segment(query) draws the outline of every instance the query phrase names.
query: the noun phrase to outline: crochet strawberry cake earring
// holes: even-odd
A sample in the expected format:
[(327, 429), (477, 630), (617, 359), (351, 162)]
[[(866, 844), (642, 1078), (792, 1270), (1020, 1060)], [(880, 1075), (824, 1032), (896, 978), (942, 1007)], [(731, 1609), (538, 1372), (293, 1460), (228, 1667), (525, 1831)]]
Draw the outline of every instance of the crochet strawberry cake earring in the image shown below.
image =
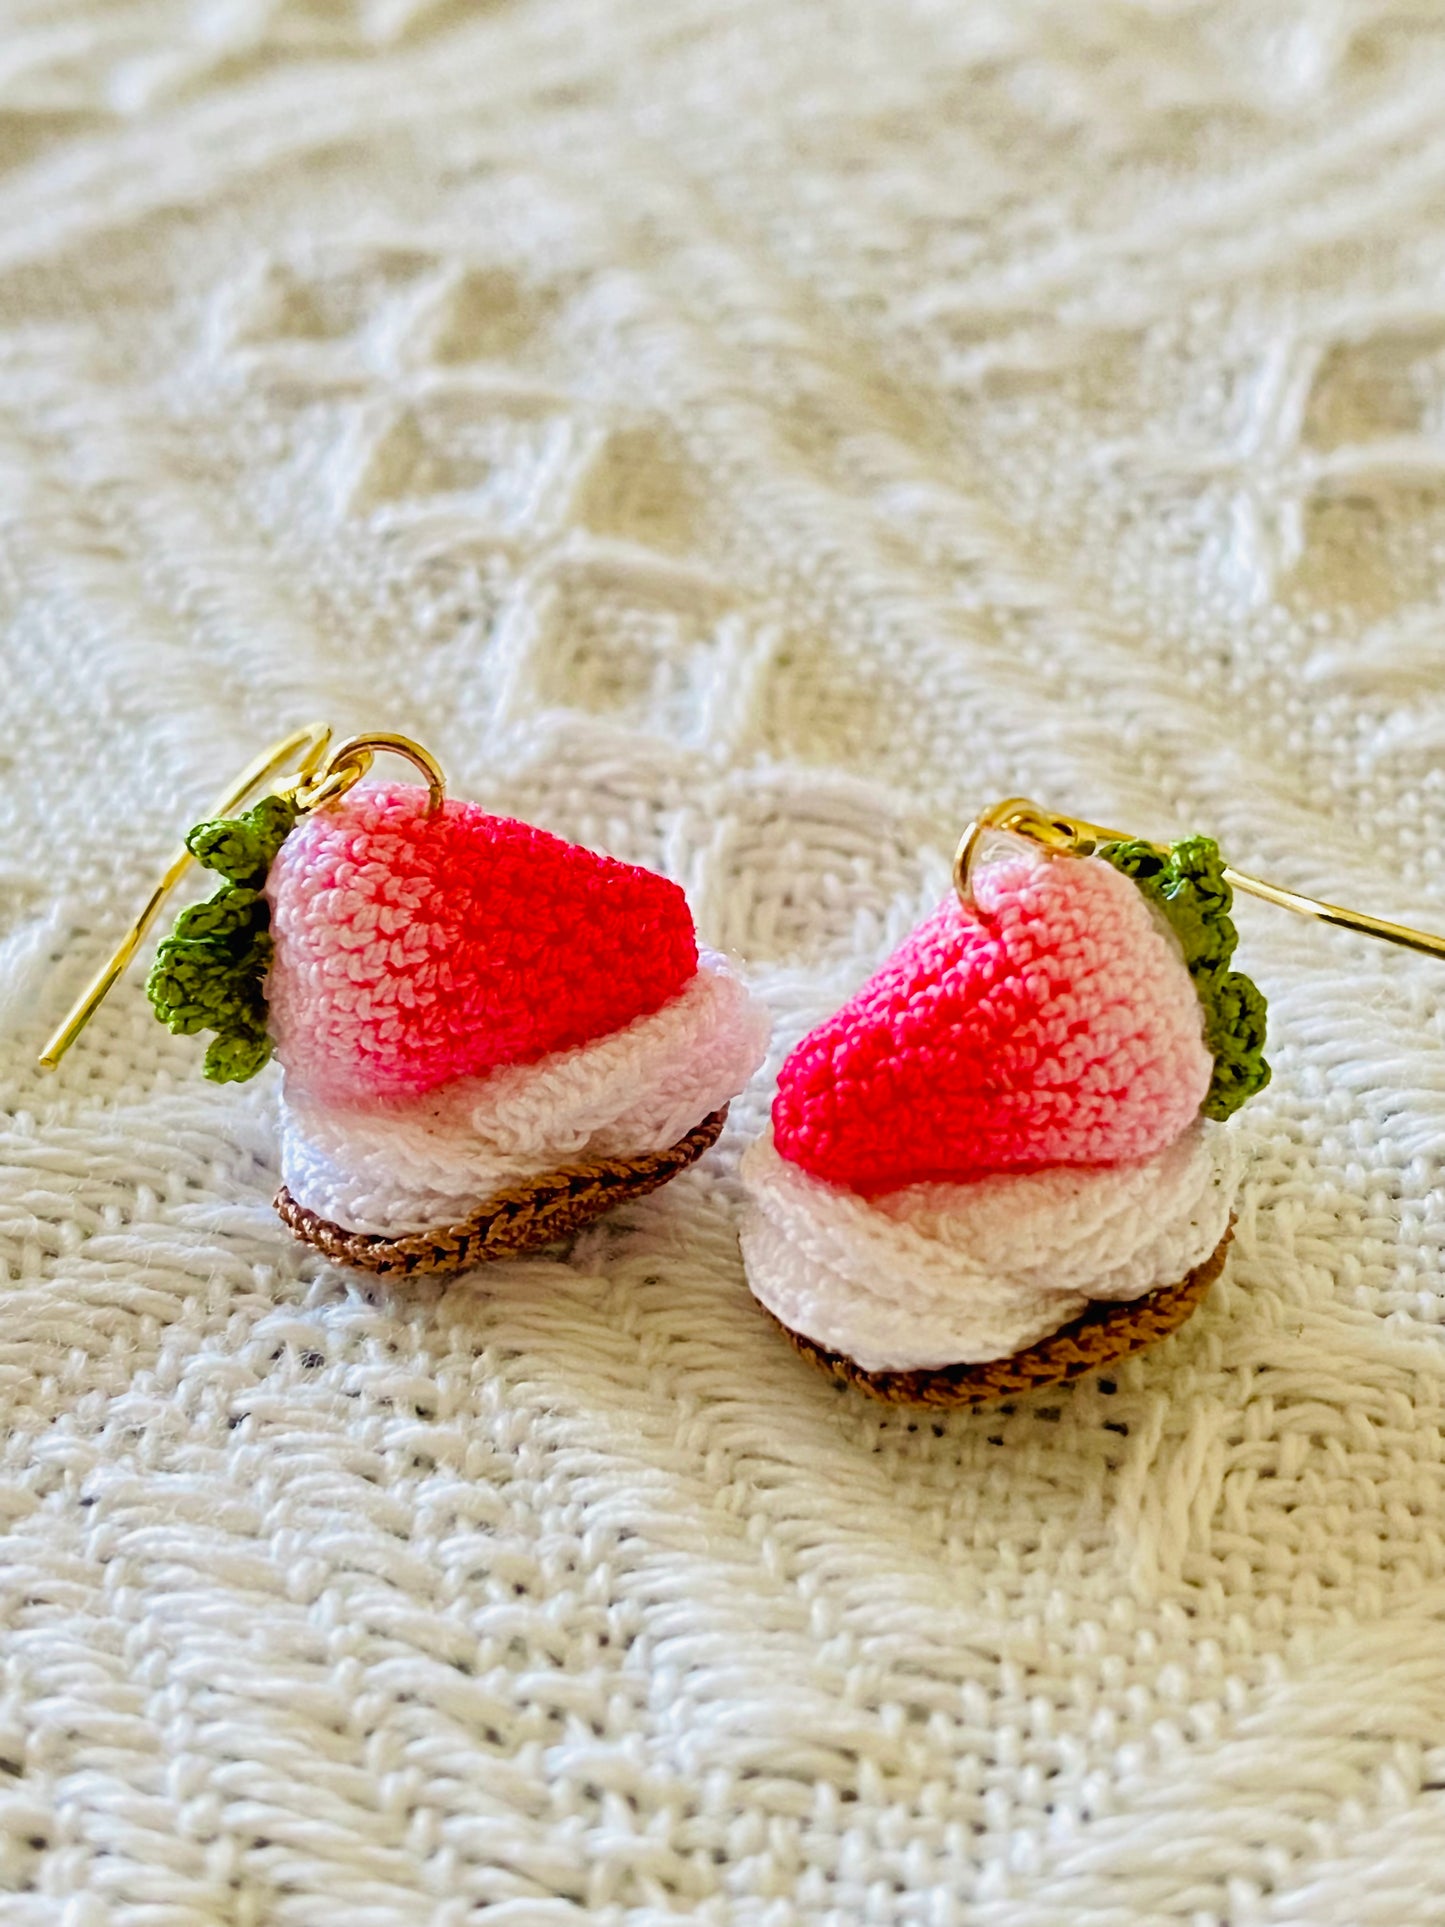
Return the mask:
[(741, 1167), (749, 1201), (741, 1240), (751, 1290), (808, 1358), (886, 1401), (974, 1405), (1076, 1377), (1162, 1338), (1188, 1319), (1224, 1266), (1243, 1154), (1228, 1120), (1267, 1083), (1264, 997), (1230, 965), (1238, 936), (1229, 914), (1234, 889), (1440, 957), (1445, 940), (1297, 895), (1226, 867), (1215, 844), (1202, 836), (1160, 847), (1011, 798), (969, 826), (955, 858), (955, 890), (842, 1009), (803, 1039), (782, 1066), (770, 1131), (750, 1148)]
[[(766, 1050), (768, 1018), (721, 956), (699, 949), (684, 893), (671, 881), (445, 795), (442, 772), (426, 749), (400, 735), (368, 735), (331, 747), (331, 730), (317, 724), (273, 746), (189, 836), (131, 931), (47, 1046), (40, 1062), (53, 1068), (133, 957), (164, 899), (193, 859), (222, 880), (211, 899), (185, 910), (160, 948), (147, 985), (156, 1014), (175, 1033), (213, 1032), (203, 1071), (218, 1082), (252, 1078), (275, 1056), (282, 1068), (280, 1216), (296, 1236), (332, 1258), (379, 1275), (451, 1270), (543, 1247), (667, 1181), (706, 1152)], [(407, 758), (426, 778), (423, 785), (366, 781), (378, 752)]]

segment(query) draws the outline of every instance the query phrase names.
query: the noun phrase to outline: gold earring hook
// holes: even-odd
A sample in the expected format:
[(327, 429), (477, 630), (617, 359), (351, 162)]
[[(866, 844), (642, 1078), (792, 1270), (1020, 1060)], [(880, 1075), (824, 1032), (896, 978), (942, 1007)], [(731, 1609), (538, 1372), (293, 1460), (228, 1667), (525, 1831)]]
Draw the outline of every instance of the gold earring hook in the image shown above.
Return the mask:
[[(953, 865), (953, 885), (964, 908), (973, 908), (972, 875), (984, 839), (993, 832), (1022, 836), (1052, 854), (1087, 856), (1104, 843), (1135, 841), (1129, 834), (1044, 810), (1027, 799), (1013, 798), (992, 806), (968, 826), (958, 844)], [(1445, 938), (1307, 896), (1226, 866), (1224, 879), (1235, 889), (1314, 920), (1352, 930), (1425, 955), (1445, 960)], [(1149, 847), (1167, 855), (1163, 847), (1151, 843)]]
[(436, 815), (445, 800), (445, 776), (437, 760), (417, 741), (400, 734), (383, 732), (354, 736), (343, 741), (330, 754), (324, 767), (297, 785), (293, 796), (301, 809), (307, 813), (337, 799), (370, 771), (376, 753), (393, 754), (411, 762), (426, 779), (429, 793), (428, 816)]
[[(337, 800), (368, 773), (377, 752), (396, 754), (412, 762), (425, 777), (429, 791), (428, 816), (436, 814), (445, 799), (445, 777), (438, 762), (424, 747), (405, 736), (383, 733), (348, 738), (327, 754), (333, 732), (329, 725), (315, 722), (278, 740), (254, 759), (200, 821), (235, 815), (261, 786), (271, 783), (306, 814)], [(172, 859), (115, 951), (91, 980), (45, 1046), (37, 1062), (46, 1070), (54, 1070), (131, 962), (164, 902), (194, 860), (185, 844)], [(294, 764), (291, 781), (277, 785), (274, 780)]]

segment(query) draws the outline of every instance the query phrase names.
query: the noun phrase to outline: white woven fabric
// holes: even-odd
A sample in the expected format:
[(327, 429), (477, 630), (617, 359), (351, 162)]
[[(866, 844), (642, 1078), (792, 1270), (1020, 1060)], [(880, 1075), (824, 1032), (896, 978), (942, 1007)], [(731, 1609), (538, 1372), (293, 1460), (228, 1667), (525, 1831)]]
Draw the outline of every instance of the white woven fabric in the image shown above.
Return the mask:
[(978, 804), (1017, 792), (1145, 832), (1212, 830), (1242, 868), (1444, 928), (1445, 18), (1418, 0), (15, 0), (0, 42), (0, 599), (4, 621), (0, 978), (7, 1107), (1, 1165), (0, 1917), (7, 1927), (663, 1927), (1135, 1927), (1441, 1927), (1445, 1803), (1445, 1452), (1441, 1452), (1445, 975), (1438, 964), (1246, 905), (1241, 961), (1272, 998), (1274, 1085), (1246, 1114), (1257, 1144), (1228, 1273), (1194, 1322), (1152, 1357), (998, 1415), (911, 1418), (830, 1388), (771, 1329), (742, 1284), (736, 1158), (766, 1114), (766, 1074), (705, 1163), (552, 1259), (395, 1291), (357, 1283), (286, 1241), (275, 1219), (275, 1079), (217, 1090), (127, 982), (55, 1081), (31, 1071), (35, 1041), (119, 935), (179, 830), (258, 746), (310, 717), (404, 730), (436, 749), (458, 791), (675, 875), (711, 944), (738, 951), (778, 1020), (772, 1059), (858, 982), (945, 887), (952, 840)]

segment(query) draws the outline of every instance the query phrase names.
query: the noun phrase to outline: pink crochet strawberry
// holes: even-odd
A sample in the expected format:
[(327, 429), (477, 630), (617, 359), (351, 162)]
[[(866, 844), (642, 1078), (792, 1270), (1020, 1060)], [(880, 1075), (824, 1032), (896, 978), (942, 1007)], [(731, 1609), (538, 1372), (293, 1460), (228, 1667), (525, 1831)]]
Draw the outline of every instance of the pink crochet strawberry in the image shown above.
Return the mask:
[(295, 794), (269, 797), (243, 817), (201, 826), (188, 841), (193, 853), (226, 880), (215, 898), (184, 913), (160, 951), (148, 986), (158, 1013), (174, 1031), (215, 1030), (206, 1074), (227, 1081), (255, 1075), (273, 1052), (284, 1070), (279, 1213), (297, 1235), (339, 1259), (379, 1273), (448, 1269), (549, 1244), (622, 1200), (655, 1188), (702, 1154), (720, 1133), (728, 1104), (763, 1057), (766, 1016), (720, 956), (699, 952), (687, 901), (673, 882), (455, 799), (433, 807), (427, 788), (361, 783), (308, 813)]
[(1173, 939), (1136, 888), (1107, 865), (1041, 861), (1022, 856), (1015, 861), (999, 914), (987, 920), (968, 916), (952, 897), (931, 915), (847, 1004), (804, 1039), (783, 1068), (772, 1118), (778, 1152), (818, 1178), (863, 1191), (1061, 1164), (1102, 1164), (1150, 1154), (1168, 1142), (1197, 1114), (1210, 1085), (1214, 1062), (1204, 1043), (1198, 997)]
[(275, 953), (268, 986), (271, 1036), (284, 1065), (315, 1094), (337, 1099), (420, 1094), (452, 1081), (566, 1051), (657, 1011), (695, 975), (699, 952), (683, 891), (669, 880), (452, 798), (430, 815), (426, 790), (393, 784), (355, 790), (339, 807), (309, 815), (281, 846), (266, 883)]
[[(1049, 856), (1017, 840), (978, 872), (968, 908), (951, 896), (841, 1009), (805, 1037), (782, 1066), (770, 1133), (743, 1162), (751, 1202), (742, 1242), (754, 1293), (807, 1350), (891, 1396), (968, 1396), (979, 1371), (1052, 1340), (1101, 1303), (1134, 1316), (1220, 1255), (1228, 1229), (1234, 1149), (1221, 1121), (1263, 1083), (1263, 999), (1228, 965), (1235, 941), (1223, 866), (1213, 845), (1197, 838), (1163, 854), (1144, 844), (1114, 844), (1093, 857)], [(1059, 1376), (1031, 1359), (1034, 1377)]]

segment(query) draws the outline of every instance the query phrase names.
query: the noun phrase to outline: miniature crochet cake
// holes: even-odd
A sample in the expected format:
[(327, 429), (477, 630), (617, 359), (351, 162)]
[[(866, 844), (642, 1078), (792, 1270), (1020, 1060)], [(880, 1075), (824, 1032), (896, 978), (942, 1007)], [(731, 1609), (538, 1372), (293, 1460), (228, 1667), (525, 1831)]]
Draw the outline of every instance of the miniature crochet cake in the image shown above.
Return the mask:
[(1070, 1376), (1134, 1349), (1182, 1323), (1222, 1267), (1240, 1164), (1225, 1118), (1266, 1082), (1263, 1000), (1251, 982), (1228, 968), (1236, 940), (1219, 851), (1203, 838), (1161, 852), (1144, 843), (1111, 844), (1090, 857), (1048, 856), (1012, 837), (977, 871), (969, 908), (950, 896), (840, 1011), (805, 1037), (783, 1065), (769, 1133), (750, 1149), (742, 1168), (750, 1200), (742, 1243), (751, 1290), (807, 1354), (884, 1398), (966, 1404)]
[(698, 950), (686, 898), (673, 882), (454, 799), (432, 810), (425, 787), (366, 784), (301, 819), (284, 797), (270, 797), (243, 818), (200, 827), (188, 842), (194, 855), (228, 879), (217, 897), (184, 913), (151, 973), (151, 999), (173, 1030), (216, 1029), (206, 1070), (220, 1079), (251, 1076), (273, 1051), (284, 1071), (279, 1212), (293, 1232), (338, 1259), (377, 1273), (449, 1269), (549, 1244), (624, 1199), (655, 1188), (706, 1151), (765, 1050), (768, 1019), (721, 957)]

